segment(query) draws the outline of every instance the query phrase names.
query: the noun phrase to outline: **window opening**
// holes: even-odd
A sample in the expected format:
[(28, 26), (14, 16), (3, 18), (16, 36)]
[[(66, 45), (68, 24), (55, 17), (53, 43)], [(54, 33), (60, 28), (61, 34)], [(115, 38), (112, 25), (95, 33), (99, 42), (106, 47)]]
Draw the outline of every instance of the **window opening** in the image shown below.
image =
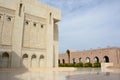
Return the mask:
[(49, 22), (51, 25), (51, 19), (52, 13), (50, 13), (49, 16)]
[(33, 25), (35, 28), (37, 24), (34, 22)]
[(21, 13), (23, 4), (21, 3), (20, 2), (19, 9), (19, 16), (21, 16)]
[(30, 23), (27, 21), (25, 21), (25, 25), (28, 25)]
[(41, 25), (41, 29), (42, 28), (45, 26)]
[(77, 63), (76, 62), (75, 58), (73, 58), (73, 64)]
[(7, 18), (7, 21), (11, 21), (12, 19), (9, 15)]

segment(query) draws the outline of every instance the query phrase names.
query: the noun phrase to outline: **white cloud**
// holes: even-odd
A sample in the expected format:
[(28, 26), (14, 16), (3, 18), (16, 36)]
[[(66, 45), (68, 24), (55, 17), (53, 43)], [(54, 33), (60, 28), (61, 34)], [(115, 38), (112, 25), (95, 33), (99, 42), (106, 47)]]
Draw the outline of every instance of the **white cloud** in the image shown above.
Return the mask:
[(100, 47), (104, 47), (108, 45), (113, 46), (120, 46), (120, 4), (119, 6), (120, 0), (58, 0), (44, 0), (44, 2), (46, 2), (51, 5), (61, 8), (63, 13), (62, 17), (62, 21), (59, 24), (60, 44), (60, 52), (64, 52), (65, 50), (69, 48), (72, 49), (76, 49), (80, 50), (83, 49), (96, 48), (100, 46)]

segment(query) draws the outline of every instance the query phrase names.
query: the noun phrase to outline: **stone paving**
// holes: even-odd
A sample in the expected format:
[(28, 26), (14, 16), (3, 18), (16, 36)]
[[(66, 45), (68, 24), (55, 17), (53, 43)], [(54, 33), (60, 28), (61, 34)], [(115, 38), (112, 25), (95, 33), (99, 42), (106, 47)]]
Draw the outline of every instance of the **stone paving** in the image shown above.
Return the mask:
[(79, 68), (81, 69), (67, 68), (58, 68), (54, 69), (32, 69), (34, 70), (30, 69), (29, 70), (21, 69), (0, 69), (0, 80), (120, 80), (120, 70), (109, 72), (101, 72), (101, 69), (97, 68), (99, 69), (88, 68), (84, 69), (86, 68), (83, 69)]

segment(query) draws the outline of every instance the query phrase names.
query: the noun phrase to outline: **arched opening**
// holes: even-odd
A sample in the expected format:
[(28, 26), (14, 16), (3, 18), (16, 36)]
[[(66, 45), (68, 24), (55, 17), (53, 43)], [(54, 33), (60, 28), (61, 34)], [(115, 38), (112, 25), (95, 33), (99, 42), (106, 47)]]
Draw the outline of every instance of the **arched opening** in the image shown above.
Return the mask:
[(88, 57), (86, 57), (86, 62), (89, 63), (90, 62), (90, 58)]
[(44, 59), (44, 56), (42, 55), (41, 54), (40, 59)]
[(68, 63), (70, 63), (70, 51), (68, 49), (66, 52), (68, 56)]
[(73, 58), (73, 64), (76, 64), (76, 60), (77, 59)]
[(49, 18), (49, 24), (53, 23), (52, 22), (52, 13), (50, 11)]
[(63, 64), (66, 62), (64, 61), (66, 60), (62, 59)]
[(32, 58), (36, 58), (36, 55), (32, 55)]
[(40, 55), (39, 62), (39, 67), (44, 67), (45, 66), (45, 62), (44, 57), (43, 55)]
[(27, 20), (26, 19), (24, 24), (27, 26), (29, 25), (29, 21)]
[(94, 61), (95, 63), (99, 62), (99, 58), (96, 56), (95, 58), (94, 56)]
[(21, 57), (24, 59), (28, 58), (28, 56), (29, 55), (25, 54)]
[(4, 68), (8, 68), (9, 66), (9, 54), (6, 52), (5, 51), (2, 55), (2, 67)]
[(23, 63), (23, 67), (28, 67), (28, 55), (26, 54), (25, 53), (22, 57)]
[(31, 67), (37, 67), (37, 62), (36, 55), (35, 54), (31, 56)]
[(60, 59), (58, 59), (58, 64), (60, 64)]
[(104, 58), (104, 62), (109, 63), (109, 57), (108, 56), (104, 56), (103, 60)]
[(12, 21), (12, 17), (11, 16), (7, 16), (7, 21)]
[(79, 58), (79, 62), (82, 62), (82, 58)]

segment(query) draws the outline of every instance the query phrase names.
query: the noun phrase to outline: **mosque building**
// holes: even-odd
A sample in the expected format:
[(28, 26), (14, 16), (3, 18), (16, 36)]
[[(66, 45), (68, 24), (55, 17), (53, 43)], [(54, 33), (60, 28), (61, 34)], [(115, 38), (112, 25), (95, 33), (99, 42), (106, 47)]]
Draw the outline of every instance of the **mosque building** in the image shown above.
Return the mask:
[(50, 67), (57, 67), (58, 65), (58, 27), (57, 22), (59, 22), (61, 18), (61, 11), (58, 9), (47, 5), (36, 0), (0, 0), (0, 68), (17, 68), (22, 67), (31, 68)]

